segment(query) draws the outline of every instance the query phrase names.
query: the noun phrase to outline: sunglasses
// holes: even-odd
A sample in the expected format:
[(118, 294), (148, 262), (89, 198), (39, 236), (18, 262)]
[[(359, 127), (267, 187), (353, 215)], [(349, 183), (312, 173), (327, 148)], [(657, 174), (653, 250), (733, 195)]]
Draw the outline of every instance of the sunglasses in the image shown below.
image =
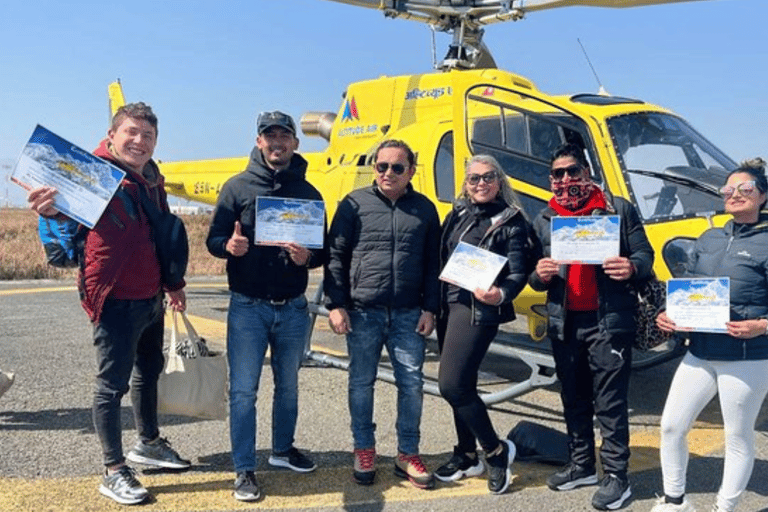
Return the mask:
[(466, 177), (467, 183), (471, 185), (475, 185), (479, 184), (481, 180), (487, 184), (494, 183), (498, 177), (496, 172), (490, 172), (483, 174), (468, 174)]
[(739, 183), (736, 187), (730, 186), (723, 186), (719, 191), (721, 195), (725, 198), (729, 198), (737, 191), (743, 196), (750, 196), (756, 189), (756, 182), (752, 180)]
[(568, 167), (551, 169), (550, 175), (555, 181), (559, 181), (563, 179), (567, 173), (571, 179), (579, 178), (583, 170), (582, 166), (575, 164)]
[(407, 167), (403, 164), (397, 163), (392, 164), (385, 162), (377, 162), (374, 166), (377, 173), (381, 174), (385, 174), (390, 167), (395, 175), (402, 175), (406, 171)]

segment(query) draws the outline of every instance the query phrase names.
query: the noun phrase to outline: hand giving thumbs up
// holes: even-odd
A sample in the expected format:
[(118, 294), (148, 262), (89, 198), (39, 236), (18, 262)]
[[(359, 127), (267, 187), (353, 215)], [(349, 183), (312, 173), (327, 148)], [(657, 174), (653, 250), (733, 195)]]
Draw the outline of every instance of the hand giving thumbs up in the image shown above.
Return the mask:
[(243, 256), (248, 251), (249, 243), (247, 237), (243, 236), (240, 222), (236, 220), (235, 225), (234, 232), (226, 244), (225, 249), (231, 254), (236, 257)]

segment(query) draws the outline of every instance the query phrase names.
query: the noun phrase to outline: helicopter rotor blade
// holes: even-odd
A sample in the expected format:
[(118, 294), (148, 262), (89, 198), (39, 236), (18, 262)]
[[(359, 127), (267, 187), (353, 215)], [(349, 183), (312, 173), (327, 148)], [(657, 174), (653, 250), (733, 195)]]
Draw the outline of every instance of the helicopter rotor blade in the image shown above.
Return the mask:
[(571, 6), (585, 6), (615, 8), (627, 8), (661, 4), (700, 1), (706, 0), (329, 0), (341, 3), (380, 10), (390, 17), (399, 17), (437, 24), (443, 16), (473, 17), (481, 24), (520, 19), (525, 13)]
[(526, 13), (564, 7), (581, 6), (624, 8), (705, 0), (329, 0), (340, 3), (379, 10), (383, 12), (386, 17), (408, 19), (429, 24), (436, 30), (453, 34), (454, 42), (450, 45), (447, 57), (438, 65), (439, 69), (446, 70), (460, 68), (491, 68), (496, 66), (488, 50), (482, 42), (483, 26), (508, 21), (516, 21), (522, 19)]

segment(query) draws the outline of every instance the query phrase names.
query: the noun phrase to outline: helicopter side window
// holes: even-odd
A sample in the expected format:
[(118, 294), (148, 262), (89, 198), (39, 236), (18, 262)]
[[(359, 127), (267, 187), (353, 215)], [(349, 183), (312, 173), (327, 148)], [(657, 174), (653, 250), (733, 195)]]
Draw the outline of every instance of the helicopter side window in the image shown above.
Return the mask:
[[(581, 133), (554, 121), (549, 121), (542, 117), (531, 117), (515, 113), (474, 120), (471, 142), (474, 154), (486, 153), (494, 156), (499, 162), (507, 175), (543, 189), (549, 190), (549, 172), (551, 156), (558, 147), (566, 142), (573, 142), (584, 146), (584, 138)], [(600, 184), (601, 180), (594, 164), (591, 168), (594, 180)], [(591, 154), (588, 150), (588, 160), (593, 161)]]
[(453, 143), (453, 132), (449, 130), (441, 139), (437, 149), (437, 154), (435, 160), (435, 186), (437, 197), (440, 201), (449, 202), (453, 201), (455, 194)]

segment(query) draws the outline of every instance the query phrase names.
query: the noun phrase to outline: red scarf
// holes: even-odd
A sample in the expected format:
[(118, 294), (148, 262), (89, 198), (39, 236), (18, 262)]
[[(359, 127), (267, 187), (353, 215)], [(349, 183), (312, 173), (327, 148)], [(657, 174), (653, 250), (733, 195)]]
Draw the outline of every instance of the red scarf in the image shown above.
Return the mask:
[[(568, 270), (566, 285), (566, 309), (572, 311), (594, 311), (598, 309), (598, 292), (595, 267), (592, 265), (572, 264)], [(605, 210), (607, 206), (606, 198), (598, 187), (592, 186), (591, 193), (582, 206), (575, 210), (571, 210), (559, 204), (554, 196), (549, 202), (549, 206), (560, 216), (579, 216), (590, 215), (594, 210), (599, 209)]]

